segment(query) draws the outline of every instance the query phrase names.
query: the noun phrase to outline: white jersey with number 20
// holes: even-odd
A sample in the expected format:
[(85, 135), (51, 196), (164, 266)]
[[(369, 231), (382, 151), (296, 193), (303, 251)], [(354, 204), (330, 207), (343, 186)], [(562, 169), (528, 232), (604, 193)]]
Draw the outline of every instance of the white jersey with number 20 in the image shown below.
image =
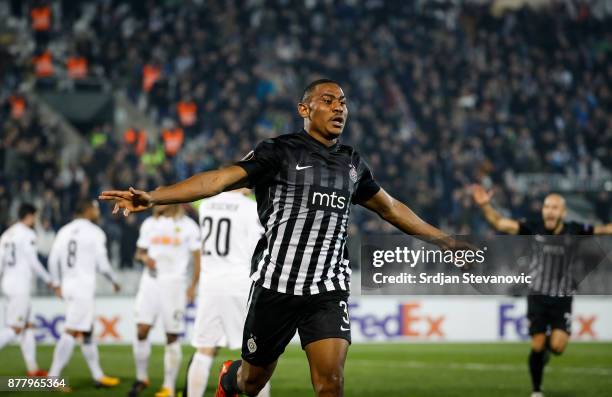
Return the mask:
[(242, 290), (250, 288), (251, 282), (249, 278), (251, 260), (255, 247), (263, 232), (257, 213), (257, 205), (255, 201), (238, 192), (225, 192), (213, 197), (202, 200), (199, 209), (199, 221), (201, 230), (202, 246), (202, 269), (200, 283), (201, 291), (206, 294), (217, 291), (227, 293), (238, 289)]

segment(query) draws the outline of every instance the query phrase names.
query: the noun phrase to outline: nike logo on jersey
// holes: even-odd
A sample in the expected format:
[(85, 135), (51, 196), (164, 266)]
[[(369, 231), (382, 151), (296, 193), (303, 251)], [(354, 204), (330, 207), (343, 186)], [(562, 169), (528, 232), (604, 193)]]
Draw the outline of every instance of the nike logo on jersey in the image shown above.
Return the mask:
[(308, 169), (306, 168), (311, 168), (312, 166), (313, 165), (307, 166), (303, 166), (301, 167), (298, 163), (296, 166), (296, 170), (300, 171), (301, 170)]
[(340, 330), (343, 331), (350, 331), (350, 327), (348, 327), (340, 326)]

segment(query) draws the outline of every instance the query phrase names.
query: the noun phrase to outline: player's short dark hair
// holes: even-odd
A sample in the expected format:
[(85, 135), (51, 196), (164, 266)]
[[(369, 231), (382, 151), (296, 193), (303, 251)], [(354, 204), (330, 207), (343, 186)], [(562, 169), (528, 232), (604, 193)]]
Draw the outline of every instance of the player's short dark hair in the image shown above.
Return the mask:
[(78, 215), (82, 215), (90, 208), (94, 206), (94, 203), (92, 199), (82, 199), (77, 202), (75, 213)]
[(37, 213), (37, 210), (35, 206), (29, 203), (22, 203), (19, 208), (18, 211), (18, 216), (19, 220), (23, 220), (26, 216)]
[(308, 85), (304, 90), (302, 96), (302, 102), (306, 101), (308, 97), (312, 94), (312, 92), (318, 85), (330, 83), (340, 86), (340, 85), (337, 81), (330, 79), (326, 78), (322, 78), (314, 81), (309, 84)]

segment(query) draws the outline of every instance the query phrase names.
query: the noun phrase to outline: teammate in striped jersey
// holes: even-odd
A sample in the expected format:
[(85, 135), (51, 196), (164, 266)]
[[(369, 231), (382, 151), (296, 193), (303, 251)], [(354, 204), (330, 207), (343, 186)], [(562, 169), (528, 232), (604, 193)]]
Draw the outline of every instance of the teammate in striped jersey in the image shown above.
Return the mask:
[(312, 383), (317, 396), (339, 396), (343, 394), (344, 364), (351, 339), (348, 306), (350, 270), (346, 248), (347, 228), (351, 204), (359, 204), (371, 210), (402, 231), (436, 243), (443, 249), (463, 249), (467, 248), (439, 230), (423, 221), (406, 206), (380, 188), (367, 164), (355, 149), (339, 142), (348, 114), (346, 98), (339, 84), (323, 78), (312, 83), (305, 89), (297, 110), (304, 123), (304, 130), (263, 141), (241, 161), (230, 167), (198, 174), (182, 182), (150, 192), (135, 190), (102, 192), (99, 199), (115, 201), (114, 214), (121, 210), (126, 217), (131, 212), (142, 211), (159, 204), (193, 201), (245, 186), (255, 188), (259, 217), (265, 231), (255, 250), (251, 265), (251, 278), (254, 283), (243, 333), (242, 360), (223, 363), (216, 396), (256, 395), (272, 376), (278, 359), (297, 330), (310, 365)]
[(533, 391), (531, 397), (543, 397), (541, 387), (547, 351), (559, 355), (563, 353), (568, 343), (571, 331), (572, 300), (576, 290), (576, 284), (572, 272), (575, 252), (572, 240), (566, 242), (550, 236), (567, 235), (597, 235), (612, 234), (612, 224), (593, 226), (586, 224), (565, 221), (566, 207), (564, 198), (557, 194), (550, 194), (545, 198), (542, 208), (542, 219), (527, 221), (518, 221), (504, 217), (491, 206), (492, 192), (487, 192), (480, 184), (472, 187), (474, 201), (479, 205), (488, 223), (497, 231), (515, 235), (534, 235), (534, 252), (532, 260), (532, 270), (533, 282), (530, 287), (527, 303), (527, 317), (529, 321), (529, 333), (531, 337), (531, 350), (529, 358), (529, 365)]

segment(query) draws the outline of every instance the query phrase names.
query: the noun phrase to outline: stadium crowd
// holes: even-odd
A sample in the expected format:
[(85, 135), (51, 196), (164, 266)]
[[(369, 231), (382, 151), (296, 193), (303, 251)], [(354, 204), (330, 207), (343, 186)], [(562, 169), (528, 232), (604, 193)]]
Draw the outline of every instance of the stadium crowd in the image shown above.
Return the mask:
[[(19, 80), (38, 71), (21, 53), (5, 71), (0, 99), (3, 103), (0, 157), (4, 163), (0, 186), (0, 230), (5, 229), (19, 201), (30, 200), (39, 204), (43, 218), (55, 229), (70, 216), (69, 204), (85, 194), (94, 197), (104, 187), (150, 186), (170, 183), (199, 171), (230, 163), (250, 151), (257, 141), (301, 127), (294, 107), (306, 82), (322, 75), (340, 81), (349, 99), (349, 121), (343, 140), (364, 153), (381, 184), (429, 221), (461, 234), (484, 229), (484, 222), (472, 204), (466, 187), (475, 180), (496, 187), (500, 204), (518, 218), (537, 213), (544, 187), (521, 193), (510, 182), (512, 174), (538, 172), (595, 177), (612, 168), (612, 17), (593, 13), (586, 3), (557, 2), (552, 9), (537, 11), (525, 8), (494, 17), (488, 7), (465, 4), (457, 7), (443, 2), (321, 1), (212, 1), (184, 2), (81, 2), (78, 8), (66, 2), (52, 4), (49, 30), (43, 35), (32, 27), (37, 57), (49, 50), (56, 66), (45, 78), (60, 77), (62, 60), (86, 58), (88, 73), (108, 80), (114, 88), (122, 90), (164, 130), (158, 142), (151, 137), (140, 146), (136, 135), (115, 131), (109, 123), (87, 132), (92, 150), (76, 164), (58, 164), (53, 128), (27, 106), (18, 118), (12, 113)], [(138, 227), (133, 217), (123, 220), (112, 219), (106, 210), (104, 219), (110, 238), (133, 246)], [(599, 192), (590, 197), (601, 221), (610, 221), (610, 193)], [(353, 231), (380, 231), (383, 224), (359, 211)], [(128, 247), (122, 249), (122, 262), (128, 267), (133, 253)], [(14, 16), (31, 19), (30, 9), (23, 6)]]

